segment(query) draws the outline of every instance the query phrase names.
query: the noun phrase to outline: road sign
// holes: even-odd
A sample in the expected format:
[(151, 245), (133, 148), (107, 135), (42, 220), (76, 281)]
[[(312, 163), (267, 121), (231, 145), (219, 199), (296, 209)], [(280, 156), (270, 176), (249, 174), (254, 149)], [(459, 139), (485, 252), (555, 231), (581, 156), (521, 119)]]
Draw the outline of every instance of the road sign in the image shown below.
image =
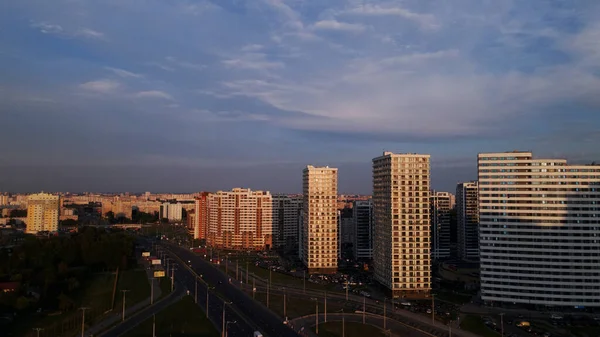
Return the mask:
[(156, 278), (160, 278), (165, 277), (165, 271), (163, 270), (158, 270), (154, 271), (154, 277)]
[(142, 252), (142, 257), (150, 257), (150, 252)]

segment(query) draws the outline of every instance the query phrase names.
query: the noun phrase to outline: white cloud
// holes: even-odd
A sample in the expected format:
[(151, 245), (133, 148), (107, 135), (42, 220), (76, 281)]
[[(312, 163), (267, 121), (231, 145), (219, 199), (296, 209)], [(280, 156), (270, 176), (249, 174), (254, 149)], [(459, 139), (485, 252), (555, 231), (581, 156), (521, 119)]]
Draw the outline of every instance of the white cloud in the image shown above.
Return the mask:
[(105, 67), (105, 69), (110, 71), (119, 76), (125, 78), (141, 78), (144, 77), (140, 74), (135, 73), (122, 69), (110, 67)]
[(250, 45), (246, 45), (240, 49), (242, 50), (240, 51), (247, 52), (254, 52), (259, 51), (264, 48), (263, 47), (263, 46), (259, 44), (248, 44)]
[(361, 24), (356, 24), (341, 22), (334, 20), (323, 20), (315, 23), (312, 27), (317, 30), (331, 30), (351, 32), (362, 32), (367, 28)]
[(39, 31), (45, 34), (57, 35), (64, 37), (79, 37), (87, 39), (94, 39), (105, 40), (106, 38), (104, 33), (88, 28), (84, 28), (84, 27), (72, 30), (65, 29), (61, 25), (44, 22), (35, 22), (31, 24), (32, 29), (33, 28), (39, 29)]
[(119, 82), (107, 79), (99, 79), (101, 80), (91, 81), (79, 85), (80, 88), (90, 91), (98, 93), (108, 93), (113, 92), (121, 86)]
[(353, 8), (342, 13), (367, 16), (397, 16), (416, 22), (424, 28), (436, 28), (438, 25), (433, 15), (429, 14), (422, 14), (416, 13), (398, 6), (383, 7), (378, 5), (366, 4), (368, 5), (363, 5)]
[(172, 96), (169, 94), (162, 91), (154, 90), (150, 90), (148, 91), (141, 91), (134, 94), (134, 97), (139, 98), (162, 99), (169, 100), (174, 100)]
[(31, 27), (39, 29), (41, 33), (48, 34), (60, 34), (63, 32), (63, 28), (59, 25), (49, 23), (45, 22), (41, 22), (37, 23), (33, 23)]
[(247, 69), (254, 70), (268, 70), (279, 69), (284, 68), (284, 63), (279, 61), (272, 61), (268, 60), (267, 55), (263, 53), (246, 53), (237, 58), (231, 58), (221, 61), (225, 66), (229, 68)]
[(170, 63), (182, 68), (186, 68), (196, 70), (202, 70), (206, 68), (206, 65), (189, 62), (180, 60), (172, 56), (169, 56), (165, 58)]
[(79, 36), (87, 38), (97, 39), (101, 39), (101, 40), (105, 39), (105, 37), (104, 33), (94, 30), (87, 28), (81, 28), (74, 33), (75, 36)]

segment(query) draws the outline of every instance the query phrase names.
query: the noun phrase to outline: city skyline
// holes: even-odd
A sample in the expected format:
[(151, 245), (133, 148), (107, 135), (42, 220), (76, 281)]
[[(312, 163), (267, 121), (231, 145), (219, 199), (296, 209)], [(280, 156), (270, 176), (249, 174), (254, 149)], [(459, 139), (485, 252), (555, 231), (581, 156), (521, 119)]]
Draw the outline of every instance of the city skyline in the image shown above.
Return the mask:
[(273, 0), (247, 1), (151, 1), (141, 6), (136, 2), (57, 1), (50, 3), (31, 0), (11, 2), (0, 15), (0, 27), (7, 33), (0, 41), (0, 123), (11, 126), (0, 132), (0, 189), (19, 192), (43, 190), (100, 191), (186, 191), (228, 189), (238, 186), (288, 193), (300, 192), (301, 184), (295, 173), (308, 163), (338, 167), (340, 193), (370, 193), (369, 159), (383, 151), (431, 153), (433, 189), (452, 192), (457, 182), (476, 179), (476, 153), (522, 149), (544, 156), (566, 158), (571, 162), (592, 162), (600, 157), (596, 144), (600, 141), (597, 90), (600, 85), (596, 70), (599, 64), (596, 38), (600, 6), (592, 2), (555, 4), (539, 0), (521, 4), (501, 0), (488, 3), (464, 0), (457, 3), (410, 1), (343, 1), (309, 2)]

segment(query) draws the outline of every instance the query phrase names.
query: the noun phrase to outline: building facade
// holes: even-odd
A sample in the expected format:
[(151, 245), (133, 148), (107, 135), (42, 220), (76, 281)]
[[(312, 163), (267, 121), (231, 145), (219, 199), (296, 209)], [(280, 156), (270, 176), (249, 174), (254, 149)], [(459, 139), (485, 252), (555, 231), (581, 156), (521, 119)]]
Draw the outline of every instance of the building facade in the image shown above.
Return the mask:
[(170, 203), (166, 202), (161, 205), (160, 212), (160, 219), (165, 218), (169, 220), (170, 221), (181, 221), (183, 217), (183, 208), (181, 203)]
[(374, 237), (373, 256), (374, 274), (375, 280), (390, 290), (394, 297), (415, 293), (428, 293), (431, 288), (430, 277), (431, 279), (429, 198), (430, 184), (430, 156), (421, 154), (395, 154), (391, 152), (386, 152), (381, 156), (373, 159), (373, 211), (374, 215), (373, 230)]
[(231, 191), (219, 191), (215, 193), (208, 194), (207, 198), (208, 202), (207, 208), (208, 216), (206, 239), (208, 245), (228, 249), (255, 249), (260, 250), (272, 248), (272, 197), (268, 191), (253, 191), (249, 189), (235, 188)]
[(195, 214), (193, 222), (193, 235), (194, 239), (206, 239), (207, 228), (209, 221), (209, 209), (210, 193), (206, 192), (201, 192), (195, 199), (195, 207), (194, 212)]
[(458, 183), (456, 190), (457, 233), (458, 257), (463, 260), (473, 261), (479, 259), (479, 220), (478, 197), (478, 181)]
[(54, 232), (58, 231), (60, 199), (59, 195), (55, 195), (44, 193), (35, 194), (29, 195), (27, 202), (28, 205), (27, 210), (27, 215), (26, 232), (30, 234), (36, 234), (39, 232)]
[(588, 165), (569, 165), (565, 159), (535, 159), (531, 152), (514, 152), (501, 153), (483, 153), (478, 155), (481, 291), (482, 299), (487, 302), (503, 302), (560, 307), (600, 307), (600, 166)]
[(298, 253), (298, 233), (299, 231), (302, 208), (302, 196), (274, 195), (273, 200), (273, 243), (274, 247), (283, 251), (291, 253)]
[(354, 230), (355, 234), (353, 247), (354, 251), (354, 256), (356, 259), (367, 260), (371, 260), (373, 255), (373, 205), (372, 200), (358, 200), (353, 202), (353, 216)]
[(445, 192), (436, 192), (431, 192), (430, 202), (431, 208), (430, 212), (431, 220), (431, 232), (432, 236), (431, 249), (431, 255), (433, 259), (444, 259), (450, 257), (451, 233), (451, 212), (453, 208), (453, 203), (454, 197), (451, 193)]
[(337, 168), (323, 167), (316, 167), (309, 165), (303, 170), (303, 210), (302, 259), (310, 274), (321, 273), (333, 273), (337, 272), (338, 250), (337, 217), (337, 182), (338, 172)]
[(349, 207), (345, 207), (338, 211), (338, 258), (350, 258), (353, 254), (353, 246), (355, 239), (355, 229), (352, 209)]

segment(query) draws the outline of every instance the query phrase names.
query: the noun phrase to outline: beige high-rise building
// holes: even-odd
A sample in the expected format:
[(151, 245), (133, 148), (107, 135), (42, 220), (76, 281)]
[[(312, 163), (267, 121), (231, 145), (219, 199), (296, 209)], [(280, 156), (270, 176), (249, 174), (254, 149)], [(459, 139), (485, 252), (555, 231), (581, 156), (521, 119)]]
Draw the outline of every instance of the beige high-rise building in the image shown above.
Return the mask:
[(253, 191), (249, 189), (235, 188), (231, 191), (220, 191), (208, 194), (206, 207), (197, 210), (196, 217), (201, 220), (205, 218), (202, 212), (208, 212), (206, 231), (207, 245), (231, 249), (270, 249), (272, 245), (272, 195), (267, 191)]
[(374, 219), (373, 228), (374, 236), (373, 259), (375, 280), (389, 289), (394, 298), (411, 293), (426, 293), (430, 291), (431, 264), (430, 253), (430, 156), (421, 154), (395, 154), (391, 152), (386, 152), (381, 156), (373, 159), (373, 204)]
[(523, 305), (551, 306), (555, 308), (600, 307), (600, 165), (569, 165), (565, 159), (536, 159), (531, 152), (514, 151), (501, 153), (482, 153), (478, 155), (479, 207), (479, 233), (481, 297), (486, 303), (500, 302), (515, 303)]
[(303, 217), (301, 250), (300, 254), (309, 274), (322, 273), (337, 273), (338, 244), (337, 225), (337, 184), (338, 168), (316, 167), (309, 165), (303, 170)]
[(56, 232), (58, 229), (60, 197), (59, 196), (45, 193), (41, 193), (37, 194), (33, 194), (28, 197), (28, 208), (26, 230), (27, 233), (34, 234), (44, 231), (52, 232)]

